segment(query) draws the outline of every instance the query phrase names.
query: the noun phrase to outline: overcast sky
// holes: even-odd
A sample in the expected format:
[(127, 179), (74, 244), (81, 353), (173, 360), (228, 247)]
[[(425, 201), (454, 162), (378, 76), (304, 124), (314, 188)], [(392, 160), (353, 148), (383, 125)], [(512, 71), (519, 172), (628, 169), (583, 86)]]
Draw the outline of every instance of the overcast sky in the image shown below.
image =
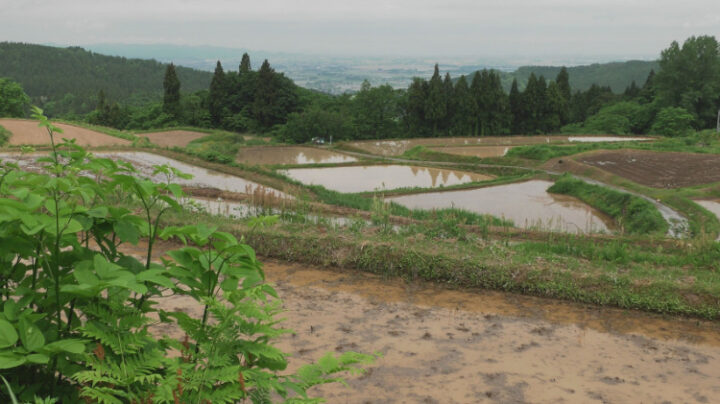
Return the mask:
[(653, 58), (673, 40), (683, 40), (689, 36), (706, 34), (720, 37), (720, 0), (505, 0), (499, 1), (465, 0), (432, 1), (427, 0), (204, 0), (0, 0), (0, 40), (73, 45), (99, 43), (169, 43), (183, 45), (212, 45), (257, 50), (342, 55), (392, 55), (434, 57), (446, 56), (485, 57), (512, 57), (521, 55), (548, 60), (570, 57), (629, 58)]

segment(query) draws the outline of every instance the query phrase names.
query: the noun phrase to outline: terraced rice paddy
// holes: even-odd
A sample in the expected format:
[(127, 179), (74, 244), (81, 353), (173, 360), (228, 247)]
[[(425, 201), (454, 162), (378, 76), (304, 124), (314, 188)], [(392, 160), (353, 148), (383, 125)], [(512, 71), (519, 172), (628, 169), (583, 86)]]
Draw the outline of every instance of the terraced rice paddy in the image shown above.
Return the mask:
[(291, 165), (314, 164), (333, 164), (354, 162), (358, 161), (356, 158), (340, 153), (313, 147), (248, 147), (240, 149), (237, 156), (237, 161), (244, 164), (255, 165)]
[(612, 228), (612, 221), (602, 213), (574, 198), (566, 196), (549, 194), (546, 190), (551, 186), (553, 182), (538, 180), (466, 190), (425, 193), (394, 197), (388, 199), (412, 209), (423, 209), (427, 210), (449, 208), (453, 207), (512, 220), (516, 227), (576, 233), (607, 232)]
[(281, 172), (292, 178), (308, 185), (321, 185), (328, 189), (347, 193), (364, 192), (402, 188), (426, 188), (457, 185), (465, 183), (485, 181), (493, 178), (492, 176), (461, 171), (413, 166), (397, 165), (375, 165), (369, 166), (332, 167), (326, 168), (302, 168), (285, 170)]
[[(12, 135), (9, 140), (9, 144), (13, 146), (27, 145), (38, 146), (51, 144), (50, 138), (46, 129), (39, 127), (37, 121), (17, 119), (0, 119), (0, 125), (12, 133)], [(76, 140), (77, 144), (84, 146), (95, 147), (121, 145), (131, 145), (130, 141), (92, 130), (68, 124), (56, 123), (55, 125), (63, 130), (63, 133), (56, 133), (54, 142), (59, 143), (64, 138)]]

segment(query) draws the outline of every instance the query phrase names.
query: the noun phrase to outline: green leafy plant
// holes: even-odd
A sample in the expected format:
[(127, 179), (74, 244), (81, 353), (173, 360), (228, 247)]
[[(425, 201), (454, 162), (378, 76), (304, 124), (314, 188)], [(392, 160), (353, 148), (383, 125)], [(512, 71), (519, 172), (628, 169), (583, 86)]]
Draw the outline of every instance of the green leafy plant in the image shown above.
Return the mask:
[[(184, 195), (171, 179), (182, 174), (164, 165), (155, 170), (166, 175), (166, 181), (158, 184), (140, 177), (131, 165), (96, 157), (70, 141), (56, 142), (56, 137), (60, 132), (36, 108), (33, 115), (51, 136), (52, 153), (37, 160), (44, 166), (41, 172), (28, 172), (11, 163), (0, 163), (0, 375), (6, 379), (6, 389), (0, 390), (0, 401), (45, 402), (35, 397), (53, 397), (60, 402), (147, 403), (269, 401), (318, 402), (306, 393), (314, 385), (338, 380), (337, 372), (359, 371), (358, 365), (372, 360), (372, 356), (353, 353), (323, 357), (318, 363), (302, 367), (295, 374), (279, 375), (287, 367), (287, 355), (274, 347), (273, 341), (288, 331), (279, 327), (277, 316), (282, 305), (273, 287), (266, 283), (261, 265), (251, 248), (235, 237), (208, 226), (163, 227), (163, 214), (181, 207), (176, 200)], [(175, 297), (187, 298), (204, 312), (198, 318), (163, 308), (162, 301)], [(153, 249), (159, 238), (176, 240), (184, 245), (160, 257)], [(154, 325), (165, 324), (185, 337), (160, 335)], [(134, 255), (123, 252), (128, 243), (145, 252)], [(275, 218), (257, 218), (256, 225), (270, 224)]]

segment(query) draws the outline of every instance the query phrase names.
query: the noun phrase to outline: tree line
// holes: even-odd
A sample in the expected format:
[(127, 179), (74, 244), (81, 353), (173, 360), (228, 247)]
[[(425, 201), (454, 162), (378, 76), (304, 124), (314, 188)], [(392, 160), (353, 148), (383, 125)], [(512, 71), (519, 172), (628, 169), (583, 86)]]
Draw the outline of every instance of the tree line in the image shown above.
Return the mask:
[(388, 85), (372, 86), (366, 81), (357, 93), (335, 96), (301, 88), (281, 73), (276, 72), (266, 59), (257, 71), (252, 69), (249, 56), (245, 53), (237, 70), (225, 71), (219, 60), (208, 86), (200, 91), (180, 93), (184, 83), (172, 63), (165, 68), (162, 101), (149, 101), (137, 106), (108, 101), (104, 91), (98, 92), (96, 109), (84, 117), (90, 122), (122, 129), (149, 129), (183, 125), (224, 129), (237, 132), (255, 132), (270, 133), (285, 141), (302, 143), (317, 137), (340, 139), (371, 139), (452, 136), (488, 136), (514, 134), (572, 133), (645, 134), (681, 135), (691, 131), (713, 127), (720, 104), (720, 53), (717, 40), (712, 35), (688, 38), (682, 45), (674, 42), (661, 53), (658, 72), (652, 71), (640, 86), (634, 80), (623, 93), (615, 94), (609, 86), (592, 85), (585, 91), (572, 91), (568, 70), (563, 67), (552, 80), (531, 73), (524, 87), (515, 79), (506, 93), (499, 72), (492, 70), (479, 71), (469, 77), (464, 76), (454, 79), (447, 73), (443, 76), (437, 64), (430, 79), (415, 78), (406, 89), (395, 89)]

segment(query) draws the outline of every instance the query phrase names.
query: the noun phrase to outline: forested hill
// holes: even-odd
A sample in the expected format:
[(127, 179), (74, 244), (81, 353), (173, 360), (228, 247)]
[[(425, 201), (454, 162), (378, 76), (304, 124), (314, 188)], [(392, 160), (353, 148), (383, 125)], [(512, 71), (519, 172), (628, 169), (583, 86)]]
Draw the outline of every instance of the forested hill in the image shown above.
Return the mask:
[[(161, 99), (163, 90), (162, 83), (167, 65), (153, 60), (131, 59), (103, 55), (87, 51), (78, 47), (61, 48), (31, 44), (0, 42), (0, 76), (12, 79), (20, 83), (35, 104), (43, 106), (52, 115), (75, 113), (85, 113), (94, 109), (98, 93), (103, 89), (108, 99), (131, 104), (138, 104), (153, 99)], [(181, 92), (191, 92), (208, 89), (212, 73), (178, 66), (176, 70), (182, 84)]]
[[(622, 93), (634, 80), (637, 86), (642, 86), (651, 70), (659, 71), (659, 65), (657, 61), (637, 61), (603, 63), (571, 67), (567, 68), (570, 84), (573, 91), (586, 91), (594, 84), (602, 86), (609, 86), (616, 93)], [(543, 76), (547, 79), (552, 80), (556, 77), (562, 66), (522, 66), (513, 72), (501, 73), (504, 88), (509, 91), (513, 79), (517, 79), (520, 88), (524, 88), (531, 73), (537, 76)]]

